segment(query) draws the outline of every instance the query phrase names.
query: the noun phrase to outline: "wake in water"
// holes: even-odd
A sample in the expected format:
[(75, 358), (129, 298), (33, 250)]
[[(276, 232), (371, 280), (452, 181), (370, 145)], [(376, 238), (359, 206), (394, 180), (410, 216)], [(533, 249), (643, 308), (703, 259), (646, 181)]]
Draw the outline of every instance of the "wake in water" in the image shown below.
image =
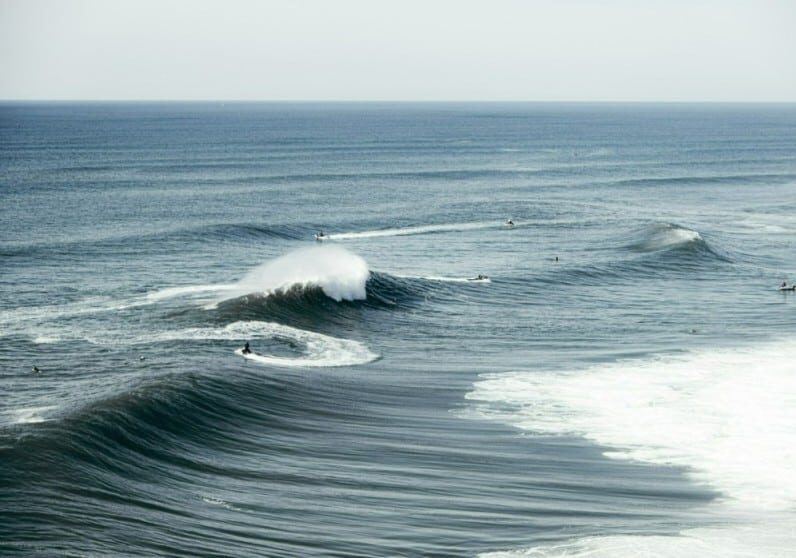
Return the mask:
[(378, 356), (370, 351), (360, 342), (337, 338), (276, 323), (253, 321), (239, 321), (220, 328), (195, 328), (166, 332), (136, 339), (139, 343), (168, 342), (182, 340), (221, 340), (238, 341), (242, 339), (257, 340), (277, 340), (301, 347), (303, 355), (299, 357), (282, 357), (255, 353), (243, 355), (240, 348), (235, 353), (260, 363), (277, 366), (302, 367), (321, 367), (350, 366), (363, 364), (376, 360)]
[[(334, 233), (326, 235), (326, 238), (333, 240), (353, 240), (371, 238), (401, 236), (417, 235), (447, 232), (460, 232), (483, 229), (506, 228), (510, 228), (504, 223), (492, 221), (485, 222), (457, 223), (407, 227), (355, 232)], [(521, 226), (521, 223), (514, 223), (511, 227), (516, 227)]]
[(709, 509), (726, 527), (687, 530), (676, 537), (595, 537), (563, 545), (487, 555), (494, 558), (504, 556), (638, 556), (641, 548), (650, 556), (791, 556), (796, 540), (792, 527), (796, 521), (796, 481), (792, 474), (796, 464), (796, 373), (796, 343), (786, 342), (742, 350), (707, 351), (682, 357), (615, 363), (575, 373), (516, 373), (485, 376), (466, 397), (475, 402), (483, 415), (513, 424), (521, 429), (541, 434), (579, 435), (611, 449), (605, 452), (606, 457), (686, 468), (695, 480), (720, 492), (723, 496)]

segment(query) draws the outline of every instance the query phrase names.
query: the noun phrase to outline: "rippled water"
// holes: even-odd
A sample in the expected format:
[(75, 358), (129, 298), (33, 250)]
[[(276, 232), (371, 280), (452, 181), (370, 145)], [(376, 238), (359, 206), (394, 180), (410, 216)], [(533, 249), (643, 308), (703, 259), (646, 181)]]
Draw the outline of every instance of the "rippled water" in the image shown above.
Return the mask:
[(0, 104), (0, 551), (21, 555), (355, 556), (792, 556), (796, 501), (796, 360), (794, 292), (777, 290), (782, 281), (796, 280), (796, 107), (789, 105), (274, 104)]

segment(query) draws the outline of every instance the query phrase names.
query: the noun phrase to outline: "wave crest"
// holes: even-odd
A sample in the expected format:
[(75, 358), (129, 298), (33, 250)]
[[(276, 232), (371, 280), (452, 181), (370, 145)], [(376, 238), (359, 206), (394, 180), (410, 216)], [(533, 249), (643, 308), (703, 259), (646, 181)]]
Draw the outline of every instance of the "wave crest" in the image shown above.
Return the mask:
[(699, 232), (673, 223), (666, 223), (664, 224), (657, 224), (642, 231), (640, 239), (630, 244), (628, 247), (633, 250), (643, 252), (654, 252), (679, 247), (691, 245), (706, 245), (704, 240)]

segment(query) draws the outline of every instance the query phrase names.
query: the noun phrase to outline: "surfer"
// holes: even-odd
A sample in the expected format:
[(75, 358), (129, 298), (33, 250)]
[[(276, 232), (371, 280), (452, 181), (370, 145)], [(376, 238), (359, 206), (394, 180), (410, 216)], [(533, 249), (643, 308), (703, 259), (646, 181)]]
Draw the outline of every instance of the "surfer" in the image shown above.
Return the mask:
[(509, 219), (508, 219), (505, 224), (508, 226), (513, 226), (514, 224), (513, 220)]
[(250, 347), (249, 342), (245, 342), (245, 344), (242, 350), (242, 354), (251, 354), (251, 350)]
[(326, 236), (322, 230), (315, 235), (316, 240), (322, 240), (326, 238)]
[(40, 373), (40, 369), (36, 366), (34, 365), (32, 368), (32, 372), (35, 373)]
[(787, 288), (787, 282), (785, 281), (783, 281), (782, 286), (781, 284), (780, 288), (783, 289)]
[(475, 277), (468, 280), (473, 281), (477, 281), (484, 280), (488, 279), (488, 276), (481, 274), (479, 274)]

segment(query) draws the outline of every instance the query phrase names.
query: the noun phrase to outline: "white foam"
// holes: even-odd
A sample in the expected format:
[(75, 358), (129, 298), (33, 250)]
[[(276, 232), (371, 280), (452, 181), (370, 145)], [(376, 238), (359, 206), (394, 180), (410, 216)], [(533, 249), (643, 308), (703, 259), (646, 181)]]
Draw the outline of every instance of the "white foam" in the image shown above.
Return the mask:
[(253, 342), (255, 354), (242, 355), (240, 348), (234, 352), (260, 363), (279, 366), (306, 367), (328, 367), (360, 365), (376, 360), (379, 356), (373, 353), (363, 344), (357, 341), (337, 338), (276, 323), (255, 321), (238, 321), (221, 328), (191, 328), (160, 333), (138, 338), (136, 342), (143, 343), (180, 340), (229, 340), (236, 341), (279, 338), (294, 341), (303, 346), (303, 355), (294, 358), (268, 355), (256, 353), (257, 346)]
[(238, 511), (244, 511), (240, 509), (219, 498), (214, 497), (210, 496), (202, 497), (203, 502), (211, 505), (224, 507), (229, 510)]
[(146, 300), (149, 302), (155, 302), (167, 299), (208, 293), (230, 291), (236, 288), (235, 284), (227, 285), (222, 284), (220, 285), (194, 285), (166, 288), (146, 294)]
[(271, 294), (298, 286), (319, 286), (327, 296), (337, 301), (346, 300), (361, 300), (366, 298), (366, 283), (370, 275), (366, 262), (360, 257), (338, 246), (319, 245), (314, 247), (300, 249), (265, 263), (251, 271), (232, 290), (234, 296), (256, 292)]
[(685, 530), (675, 536), (651, 535), (647, 536), (627, 535), (596, 537), (587, 537), (559, 544), (547, 545), (524, 549), (483, 553), (479, 558), (697, 558), (793, 558), (796, 539), (792, 533), (793, 522), (772, 517), (766, 521), (737, 525), (725, 528), (706, 528)]
[(13, 417), (11, 422), (14, 424), (29, 424), (45, 422), (45, 421), (50, 420), (44, 416), (45, 412), (56, 408), (56, 406), (41, 406), (37, 407), (30, 407), (11, 410), (6, 412)]
[(491, 279), (487, 278), (477, 279), (473, 277), (460, 277), (438, 276), (430, 275), (432, 276), (421, 276), (399, 275), (394, 275), (399, 278), (416, 279), (422, 279), (430, 281), (464, 283), (491, 283)]
[[(578, 434), (608, 448), (606, 457), (685, 467), (695, 481), (719, 491), (723, 496), (712, 506), (713, 513), (740, 523), (749, 531), (747, 542), (758, 536), (755, 544), (766, 545), (766, 551), (748, 554), (742, 544), (738, 555), (731, 552), (727, 529), (691, 530), (683, 537), (696, 539), (690, 542), (677, 537), (663, 537), (656, 541), (631, 537), (638, 544), (669, 545), (673, 550), (715, 545), (721, 539), (724, 556), (775, 556), (782, 538), (794, 542), (790, 535), (796, 520), (796, 342), (789, 341), (746, 349), (702, 351), (685, 356), (622, 362), (569, 373), (525, 372), (485, 376), (466, 397), (478, 403), (479, 412), (540, 434)], [(785, 517), (791, 529), (779, 533), (770, 529)], [(609, 555), (603, 554), (526, 554), (549, 556)], [(610, 538), (599, 538), (599, 546), (612, 544)], [(669, 556), (678, 554), (666, 552), (649, 556)], [(590, 543), (583, 548), (596, 548)]]
[(327, 235), (330, 240), (351, 240), (380, 237), (386, 237), (416, 235), (440, 232), (456, 232), (483, 229), (504, 227), (503, 223), (491, 221), (487, 222), (457, 223), (451, 224), (429, 225), (366, 231), (337, 233)]
[(47, 335), (41, 334), (43, 335), (38, 335), (33, 339), (34, 343), (39, 344), (52, 344), (57, 343), (61, 341), (61, 337), (54, 335)]

